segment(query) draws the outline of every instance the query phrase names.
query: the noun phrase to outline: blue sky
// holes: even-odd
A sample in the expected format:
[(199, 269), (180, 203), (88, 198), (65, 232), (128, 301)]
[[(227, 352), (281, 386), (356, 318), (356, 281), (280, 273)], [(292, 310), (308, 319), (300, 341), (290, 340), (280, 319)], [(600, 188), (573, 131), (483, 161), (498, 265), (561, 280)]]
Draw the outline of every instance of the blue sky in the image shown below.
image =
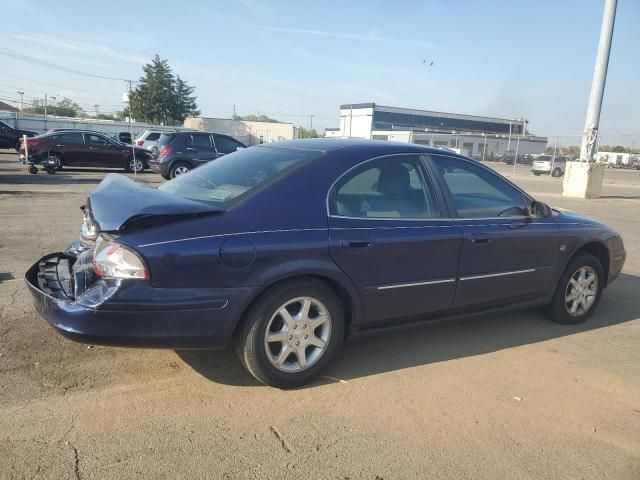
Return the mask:
[[(135, 79), (141, 75), (141, 64), (157, 53), (171, 64), (176, 72), (196, 87), (200, 108), (205, 116), (230, 117), (235, 103), (240, 114), (259, 112), (308, 127), (311, 113), (316, 127), (337, 127), (339, 104), (361, 102), (461, 113), (507, 117), (528, 117), (533, 133), (544, 135), (579, 135), (582, 131), (604, 3), (600, 0), (541, 0), (533, 2), (452, 0), (420, 1), (293, 1), (245, 0), (212, 2), (178, 1), (95, 2), (0, 0), (3, 17), (15, 20), (4, 24), (0, 46), (67, 67), (103, 75)], [(600, 128), (606, 143), (640, 144), (640, 1), (619, 0), (612, 52)], [(27, 99), (47, 94), (71, 97), (91, 110), (96, 102), (102, 111), (120, 110), (124, 82), (93, 79), (47, 69), (0, 55), (0, 97), (17, 97), (16, 90), (22, 88)]]

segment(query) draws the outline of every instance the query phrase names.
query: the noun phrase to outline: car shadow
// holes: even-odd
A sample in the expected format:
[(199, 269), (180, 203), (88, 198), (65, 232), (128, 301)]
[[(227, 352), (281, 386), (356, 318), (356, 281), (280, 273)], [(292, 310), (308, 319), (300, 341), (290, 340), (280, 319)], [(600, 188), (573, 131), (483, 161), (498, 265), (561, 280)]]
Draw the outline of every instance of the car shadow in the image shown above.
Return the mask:
[[(67, 185), (90, 184), (97, 185), (109, 173), (125, 173), (121, 170), (117, 171), (101, 170), (77, 170), (65, 169), (52, 175), (42, 171), (37, 174), (30, 174), (26, 173), (22, 174), (6, 175), (0, 177), (0, 185), (6, 184), (11, 185)], [(140, 173), (136, 175), (136, 181), (149, 184), (154, 183), (160, 178), (148, 173)], [(95, 175), (85, 176), (81, 176), (77, 173), (89, 173)], [(126, 173), (130, 177), (133, 178), (133, 174)]]
[[(494, 352), (611, 326), (640, 318), (640, 276), (622, 274), (605, 292), (596, 312), (587, 322), (577, 325), (561, 325), (550, 321), (538, 310), (526, 310), (496, 315), (486, 315), (464, 320), (422, 326), (391, 332), (359, 336), (345, 343), (341, 352), (319, 380), (310, 384), (307, 388), (326, 383), (342, 382), (362, 377)], [(224, 351), (176, 351), (182, 360), (203, 376), (218, 383), (241, 386), (254, 386), (259, 384), (242, 366), (232, 348)]]

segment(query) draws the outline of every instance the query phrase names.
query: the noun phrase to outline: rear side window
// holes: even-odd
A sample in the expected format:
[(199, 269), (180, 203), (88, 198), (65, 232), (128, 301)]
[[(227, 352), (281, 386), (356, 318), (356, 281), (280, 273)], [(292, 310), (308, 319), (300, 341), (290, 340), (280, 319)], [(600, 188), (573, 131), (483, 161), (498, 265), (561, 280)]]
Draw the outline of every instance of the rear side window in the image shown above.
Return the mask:
[(59, 137), (59, 143), (67, 145), (70, 144), (83, 144), (84, 142), (82, 133), (65, 133)]
[(207, 134), (189, 134), (185, 140), (185, 144), (187, 147), (202, 148), (208, 148), (208, 149), (212, 148), (210, 136)]
[(362, 166), (347, 174), (340, 180), (332, 194), (332, 214), (358, 218), (438, 218), (440, 215), (437, 207), (433, 190), (423, 175), (420, 157), (416, 155), (398, 155), (365, 162)]
[(175, 134), (161, 134), (157, 141), (159, 145), (163, 146), (167, 145), (172, 142), (175, 137)]
[(208, 163), (161, 185), (158, 189), (186, 199), (212, 204), (221, 209), (227, 208), (269, 183), (280, 179), (289, 174), (296, 168), (305, 163), (320, 157), (323, 152), (284, 149), (276, 148), (255, 147), (238, 151)]
[(147, 141), (157, 141), (160, 137), (161, 134), (158, 132), (152, 132), (148, 134), (148, 136), (144, 139)]

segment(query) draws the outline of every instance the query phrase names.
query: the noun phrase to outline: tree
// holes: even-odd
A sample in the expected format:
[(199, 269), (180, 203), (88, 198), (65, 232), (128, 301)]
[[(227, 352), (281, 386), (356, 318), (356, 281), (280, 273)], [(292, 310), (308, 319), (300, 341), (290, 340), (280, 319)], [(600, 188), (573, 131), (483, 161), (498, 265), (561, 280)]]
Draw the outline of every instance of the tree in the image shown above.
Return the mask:
[(303, 127), (299, 127), (299, 138), (318, 138), (319, 136), (316, 130), (314, 129), (307, 129)]
[[(77, 117), (85, 114), (84, 110), (76, 103), (66, 96), (63, 99), (56, 103), (55, 107), (51, 104), (47, 104), (47, 114), (67, 117)], [(28, 113), (45, 114), (45, 104), (44, 99), (34, 99), (31, 107), (25, 108), (25, 112)]]
[(194, 89), (179, 77), (175, 78), (167, 60), (161, 59), (157, 53), (153, 60), (143, 67), (144, 75), (139, 79), (138, 86), (129, 93), (129, 104), (131, 116), (139, 120), (157, 124), (169, 125), (182, 123), (188, 115), (199, 115), (196, 102), (196, 98), (193, 94)]
[(234, 120), (240, 120), (260, 122), (283, 123), (275, 119), (269, 117), (263, 114), (258, 115), (254, 114), (249, 114), (241, 116), (239, 115), (235, 115), (231, 118)]

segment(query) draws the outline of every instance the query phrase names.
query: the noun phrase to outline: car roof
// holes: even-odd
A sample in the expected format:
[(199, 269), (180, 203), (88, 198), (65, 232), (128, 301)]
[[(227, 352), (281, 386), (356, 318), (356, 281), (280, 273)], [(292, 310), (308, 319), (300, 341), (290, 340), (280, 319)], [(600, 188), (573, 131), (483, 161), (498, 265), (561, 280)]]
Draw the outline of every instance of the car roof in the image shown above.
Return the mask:
[(282, 141), (259, 145), (261, 147), (284, 148), (309, 150), (325, 152), (337, 150), (354, 150), (365, 149), (374, 154), (411, 153), (442, 154), (443, 150), (439, 148), (425, 146), (416, 144), (391, 141), (359, 139), (349, 138), (316, 138), (314, 139), (303, 139)]

